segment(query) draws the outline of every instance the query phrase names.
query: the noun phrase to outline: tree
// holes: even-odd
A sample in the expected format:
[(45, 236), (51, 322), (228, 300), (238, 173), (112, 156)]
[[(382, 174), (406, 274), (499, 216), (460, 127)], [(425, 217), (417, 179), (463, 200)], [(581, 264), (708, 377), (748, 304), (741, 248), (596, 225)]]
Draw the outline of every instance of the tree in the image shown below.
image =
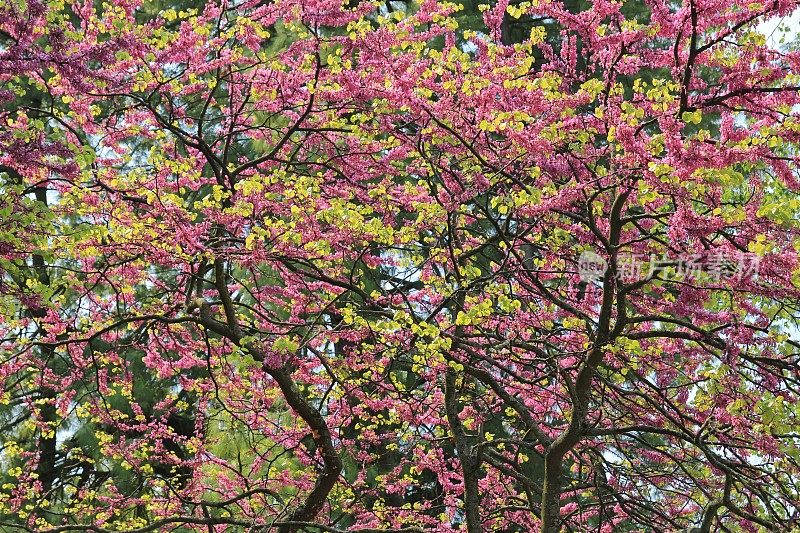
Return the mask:
[(798, 517), (798, 288), (797, 157), (800, 54), (770, 48), (755, 28), (762, 19), (789, 13), (797, 2), (735, 3), (706, 0), (630, 2), (499, 2), (484, 6), (434, 2), (245, 1), (186, 6), (131, 0), (109, 3), (15, 0), (0, 8), (2, 222), (1, 270), (4, 482), (0, 498), (3, 527), (41, 531), (423, 531), (731, 531), (790, 530)]

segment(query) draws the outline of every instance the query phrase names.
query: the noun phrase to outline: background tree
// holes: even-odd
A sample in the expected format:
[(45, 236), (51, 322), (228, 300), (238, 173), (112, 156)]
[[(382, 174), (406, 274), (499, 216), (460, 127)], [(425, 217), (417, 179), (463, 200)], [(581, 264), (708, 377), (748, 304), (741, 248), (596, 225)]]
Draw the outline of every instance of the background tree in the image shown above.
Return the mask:
[[(29, 0), (0, 7), (3, 150), (2, 348), (5, 400), (3, 524), (33, 530), (376, 530), (559, 531), (787, 530), (795, 524), (797, 504), (797, 223), (795, 219), (798, 53), (771, 49), (754, 29), (759, 20), (791, 12), (795, 3), (665, 2), (520, 2), (462, 6), (448, 3), (301, 1), (212, 3), (199, 7), (131, 1), (102, 4)], [(607, 269), (587, 276), (586, 259), (605, 262)]]

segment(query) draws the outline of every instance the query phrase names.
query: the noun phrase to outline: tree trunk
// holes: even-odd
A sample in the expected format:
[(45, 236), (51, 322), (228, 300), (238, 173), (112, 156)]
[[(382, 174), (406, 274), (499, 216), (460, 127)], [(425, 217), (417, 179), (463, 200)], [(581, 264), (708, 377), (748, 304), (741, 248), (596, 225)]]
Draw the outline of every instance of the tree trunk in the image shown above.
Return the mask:
[(541, 533), (558, 533), (561, 529), (560, 503), (561, 487), (561, 476), (563, 455), (551, 452), (545, 456), (544, 467), (544, 478), (541, 509)]

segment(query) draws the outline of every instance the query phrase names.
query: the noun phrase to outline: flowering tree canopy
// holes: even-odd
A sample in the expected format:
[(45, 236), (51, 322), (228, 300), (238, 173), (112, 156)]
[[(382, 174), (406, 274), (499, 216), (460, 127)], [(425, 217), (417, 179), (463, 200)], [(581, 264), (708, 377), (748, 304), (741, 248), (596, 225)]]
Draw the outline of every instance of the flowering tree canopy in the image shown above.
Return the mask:
[(800, 53), (767, 42), (757, 28), (765, 20), (792, 12), (799, 2), (784, 0), (493, 1), (485, 5), (436, 1), (228, 0), (163, 4), (149, 0), (7, 0), (0, 5), (0, 231), (0, 523), (14, 531), (394, 531), (789, 531), (800, 517), (799, 232)]

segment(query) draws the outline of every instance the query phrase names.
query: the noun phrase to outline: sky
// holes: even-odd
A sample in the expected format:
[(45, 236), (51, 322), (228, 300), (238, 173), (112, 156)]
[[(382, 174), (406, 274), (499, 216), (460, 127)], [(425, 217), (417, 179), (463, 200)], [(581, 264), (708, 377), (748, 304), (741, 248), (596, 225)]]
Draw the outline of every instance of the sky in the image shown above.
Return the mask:
[[(785, 38), (784, 44), (796, 39), (800, 30), (800, 8), (791, 15), (783, 17), (775, 17), (765, 21), (758, 26), (759, 30), (768, 37), (768, 43), (775, 47), (781, 46), (780, 40), (782, 36)], [(779, 30), (780, 25), (788, 28), (789, 32), (783, 32)]]

